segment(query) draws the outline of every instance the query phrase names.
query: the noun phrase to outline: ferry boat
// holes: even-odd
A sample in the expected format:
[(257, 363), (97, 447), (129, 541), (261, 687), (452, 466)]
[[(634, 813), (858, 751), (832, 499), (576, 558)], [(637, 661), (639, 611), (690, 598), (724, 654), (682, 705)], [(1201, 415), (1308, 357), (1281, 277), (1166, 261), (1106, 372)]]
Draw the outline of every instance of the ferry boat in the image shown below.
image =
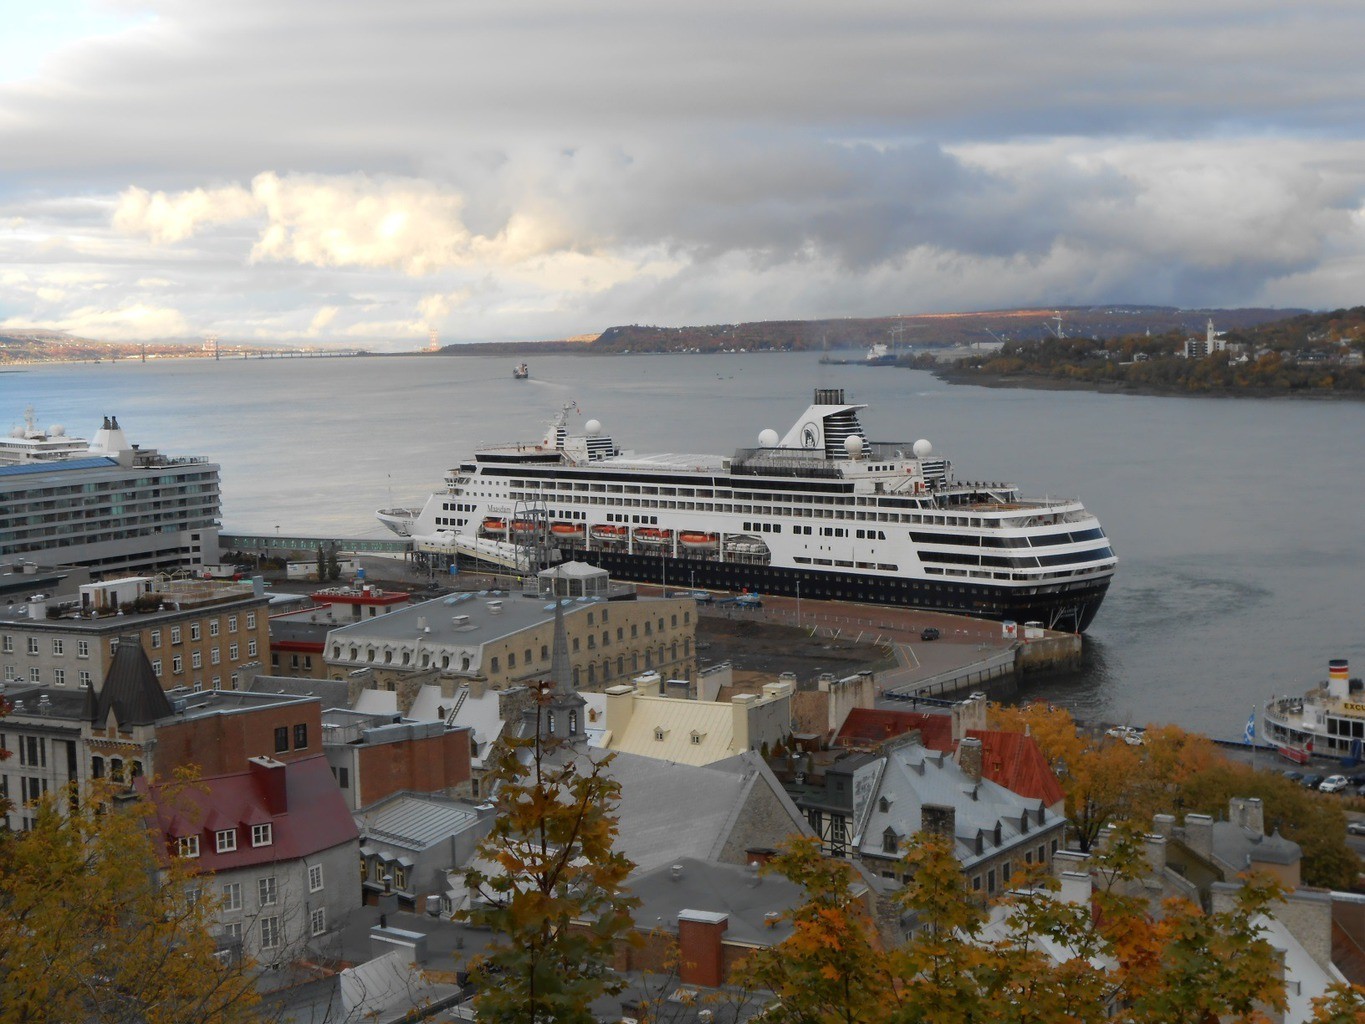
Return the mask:
[(1288, 759), (1298, 761), (1295, 752), (1360, 761), (1365, 743), (1365, 686), (1359, 678), (1349, 678), (1349, 662), (1345, 659), (1331, 659), (1327, 682), (1301, 696), (1273, 697), (1262, 710), (1262, 740)]
[(573, 558), (606, 568), (616, 578), (649, 582), (690, 581), (693, 587), (918, 607), (1082, 632), (1091, 624), (1115, 572), (1117, 559), (1099, 522), (1077, 499), (1027, 499), (1008, 482), (961, 481), (929, 442), (869, 442), (858, 417), (865, 405), (847, 403), (842, 389), (816, 389), (813, 402), (781, 438), (772, 428), (760, 432), (757, 447), (739, 449), (732, 455), (638, 454), (620, 449), (597, 420), (587, 420), (580, 435), (568, 431), (573, 404), (565, 406), (538, 442), (486, 445), (446, 476), (446, 490), (432, 496), (409, 530), (416, 540), (432, 538), (429, 550), (469, 549), (475, 539), (505, 536), (507, 521), (523, 520), (546, 525), (518, 543), (539, 545), (547, 560)]

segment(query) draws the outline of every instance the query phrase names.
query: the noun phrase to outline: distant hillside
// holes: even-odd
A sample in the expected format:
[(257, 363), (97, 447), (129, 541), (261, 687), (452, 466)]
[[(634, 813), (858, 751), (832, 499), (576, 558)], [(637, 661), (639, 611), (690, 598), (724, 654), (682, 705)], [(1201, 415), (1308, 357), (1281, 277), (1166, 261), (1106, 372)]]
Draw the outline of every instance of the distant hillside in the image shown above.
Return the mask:
[(953, 347), (986, 341), (1036, 341), (1055, 336), (1059, 328), (1067, 336), (1106, 339), (1150, 331), (1155, 335), (1174, 330), (1198, 332), (1211, 316), (1220, 330), (1239, 330), (1305, 313), (1298, 309), (1184, 309), (1150, 306), (1099, 306), (1003, 310), (983, 312), (810, 320), (769, 321), (677, 327), (623, 325), (606, 328), (595, 340), (523, 343), (512, 342), (446, 346), (442, 354), (516, 355), (538, 352), (565, 352), (615, 354), (627, 352), (742, 351), (863, 350), (875, 343), (895, 344), (899, 349)]
[[(945, 379), (996, 386), (1077, 387), (1170, 394), (1289, 394), (1359, 396), (1365, 393), (1365, 306), (1322, 313), (1306, 313), (1258, 325), (1230, 328), (1221, 332), (1220, 349), (1203, 356), (1201, 347), (1187, 348), (1187, 338), (1193, 336), (1196, 346), (1204, 339), (1203, 331), (1173, 330), (1158, 334), (1136, 333), (1103, 341), (1074, 336), (1029, 343), (1010, 341), (995, 352), (976, 354), (936, 370)], [(932, 356), (924, 355), (923, 366), (935, 366)]]

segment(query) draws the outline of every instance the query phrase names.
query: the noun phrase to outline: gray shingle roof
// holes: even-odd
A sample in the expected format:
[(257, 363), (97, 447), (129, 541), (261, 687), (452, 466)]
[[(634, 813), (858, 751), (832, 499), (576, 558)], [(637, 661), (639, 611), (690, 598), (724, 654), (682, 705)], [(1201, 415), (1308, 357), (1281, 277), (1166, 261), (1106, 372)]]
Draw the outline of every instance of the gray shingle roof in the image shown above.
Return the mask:
[(119, 725), (148, 725), (175, 712), (163, 691), (137, 635), (121, 637), (98, 695), (92, 690), (87, 703), (91, 722), (103, 725), (112, 709)]

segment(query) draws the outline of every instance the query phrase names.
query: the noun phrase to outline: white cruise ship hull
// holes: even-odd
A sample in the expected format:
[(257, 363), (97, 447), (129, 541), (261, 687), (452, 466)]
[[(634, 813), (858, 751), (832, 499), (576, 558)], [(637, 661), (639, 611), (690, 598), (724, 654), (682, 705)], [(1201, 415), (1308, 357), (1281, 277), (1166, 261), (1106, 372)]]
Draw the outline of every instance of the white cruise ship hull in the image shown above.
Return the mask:
[(571, 436), (563, 412), (540, 442), (485, 448), (447, 475), (448, 491), (433, 495), (409, 529), (415, 535), (447, 531), (514, 541), (526, 555), (526, 568), (570, 557), (601, 566), (620, 579), (690, 587), (899, 605), (1084, 631), (1095, 618), (1118, 562), (1097, 519), (1077, 500), (1029, 500), (1008, 483), (960, 482), (927, 442), (877, 443), (867, 441), (855, 414), (863, 407), (844, 404), (842, 390), (816, 391), (816, 400), (783, 438), (765, 430), (758, 446), (732, 455), (640, 455), (620, 451), (592, 420), (583, 436)]

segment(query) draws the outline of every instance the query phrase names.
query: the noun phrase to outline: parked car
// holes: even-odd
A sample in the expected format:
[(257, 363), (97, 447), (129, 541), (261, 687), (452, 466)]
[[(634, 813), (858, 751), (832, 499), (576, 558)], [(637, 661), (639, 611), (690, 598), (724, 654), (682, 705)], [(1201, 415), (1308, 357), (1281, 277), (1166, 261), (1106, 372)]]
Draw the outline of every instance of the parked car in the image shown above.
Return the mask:
[(939, 639), (941, 635), (940, 630), (935, 627), (926, 627), (921, 631), (920, 638), (923, 641), (933, 641)]
[(1324, 781), (1325, 776), (1319, 773), (1314, 773), (1310, 774), (1305, 774), (1300, 781), (1300, 785), (1307, 789), (1317, 789), (1320, 784)]
[(1118, 725), (1106, 730), (1105, 735), (1112, 738), (1121, 739), (1128, 745), (1143, 745), (1145, 741), (1145, 735), (1144, 730), (1138, 727), (1123, 725)]
[(1287, 781), (1294, 782), (1299, 782), (1303, 777), (1302, 773), (1295, 770), (1285, 770), (1282, 774)]
[(1353, 820), (1347, 823), (1347, 833), (1353, 835), (1365, 835), (1365, 820)]
[(1336, 774), (1328, 777), (1319, 784), (1318, 789), (1322, 792), (1333, 793), (1341, 791), (1347, 788), (1349, 784), (1348, 780), (1345, 775)]

